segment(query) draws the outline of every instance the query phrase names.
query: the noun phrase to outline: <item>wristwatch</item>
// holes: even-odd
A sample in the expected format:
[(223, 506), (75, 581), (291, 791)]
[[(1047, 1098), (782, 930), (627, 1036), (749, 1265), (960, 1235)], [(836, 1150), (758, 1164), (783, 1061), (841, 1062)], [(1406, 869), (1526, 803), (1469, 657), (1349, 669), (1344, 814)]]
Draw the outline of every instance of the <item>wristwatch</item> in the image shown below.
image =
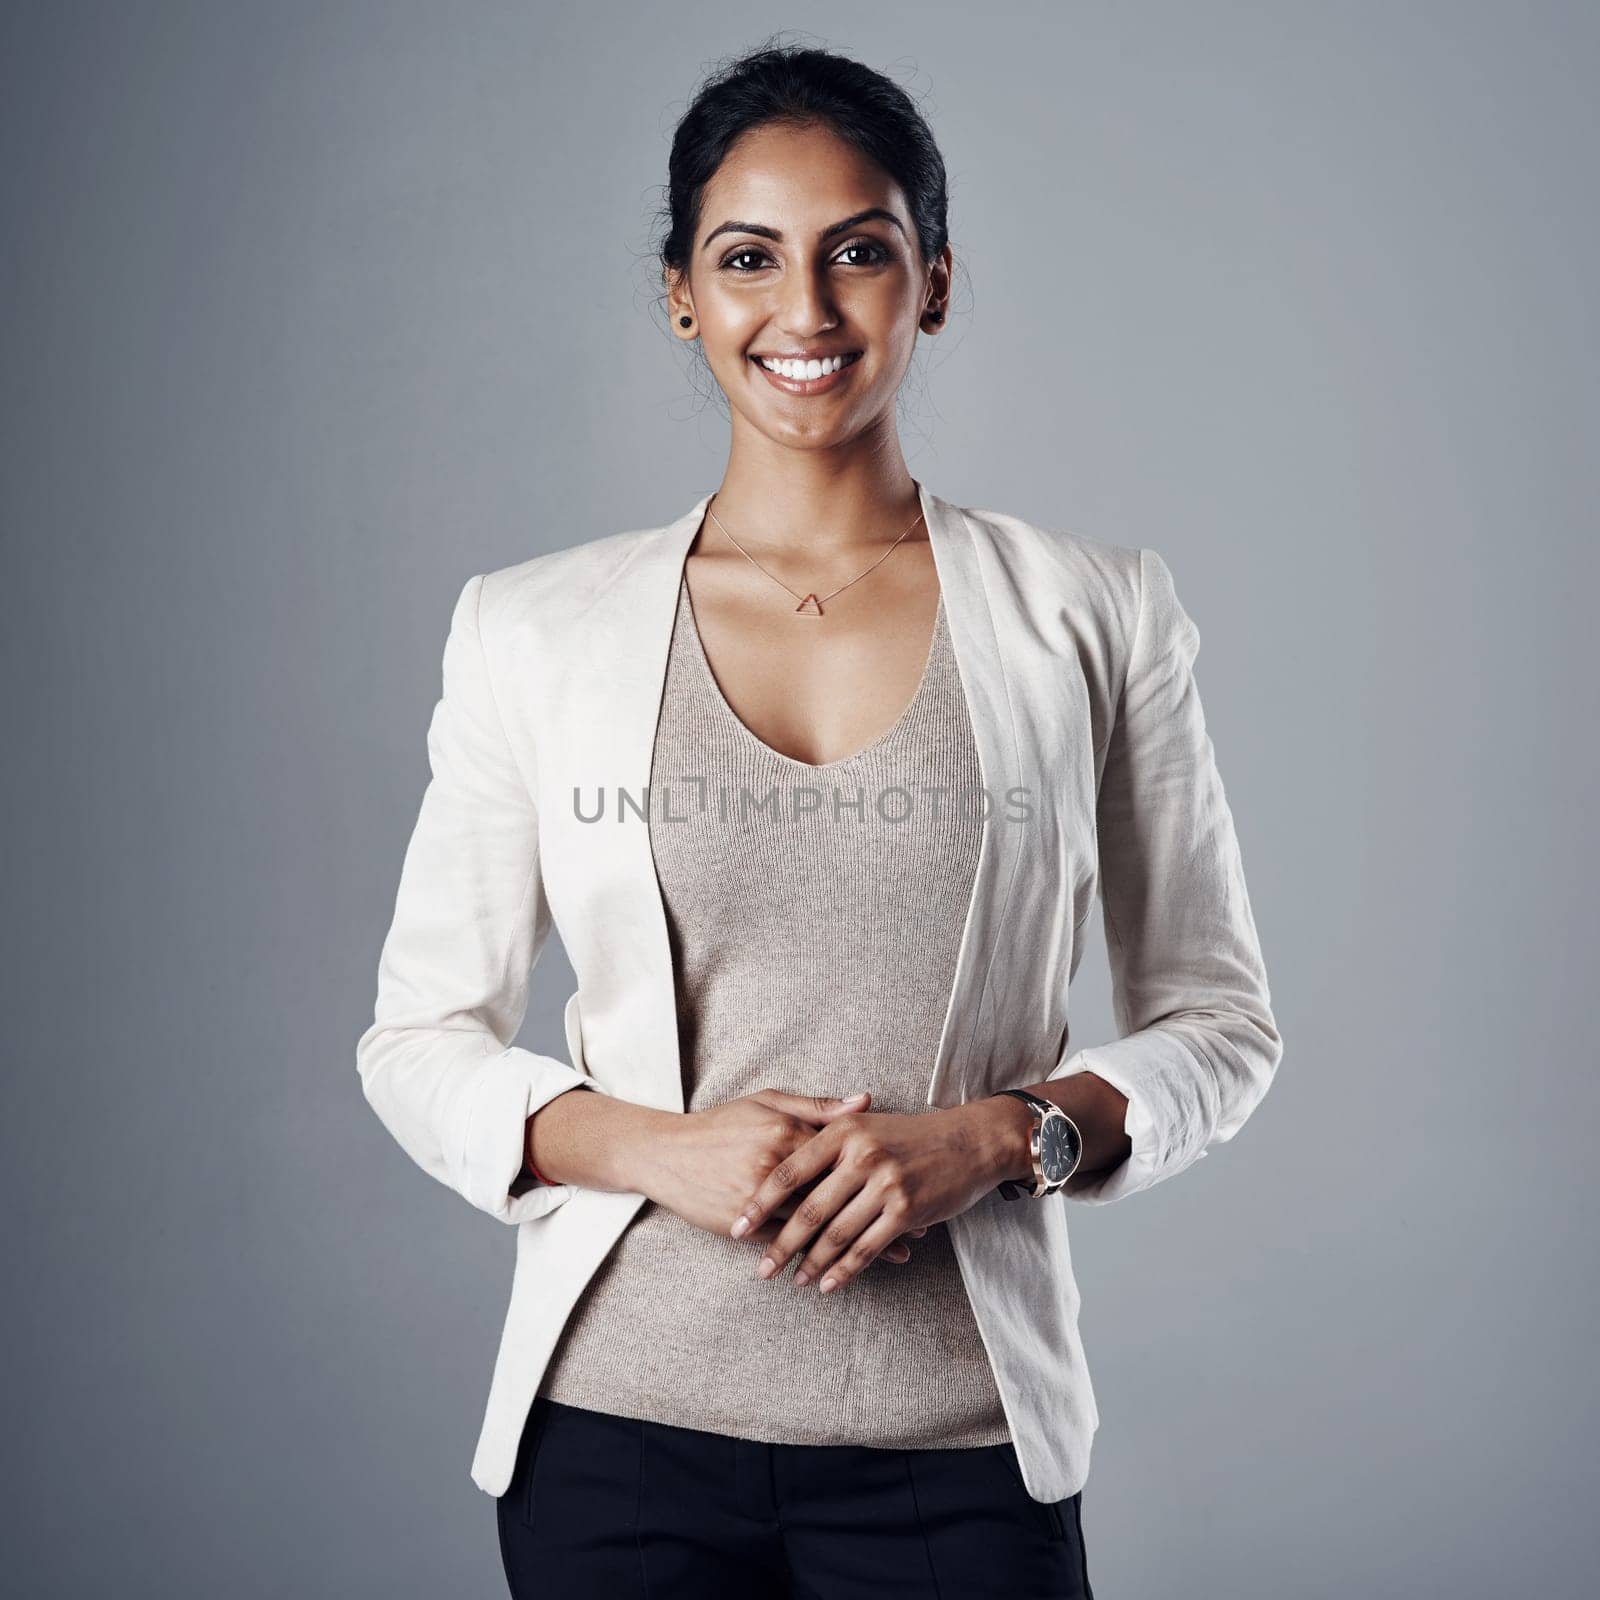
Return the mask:
[(1031, 1181), (1004, 1180), (997, 1186), (1004, 1200), (1014, 1200), (1024, 1197), (1043, 1198), (1058, 1192), (1077, 1170), (1082, 1158), (1083, 1140), (1076, 1123), (1055, 1103), (1022, 1089), (1007, 1089), (998, 1092), (1021, 1099), (1033, 1109), (1034, 1119), (1029, 1142), (1034, 1176)]

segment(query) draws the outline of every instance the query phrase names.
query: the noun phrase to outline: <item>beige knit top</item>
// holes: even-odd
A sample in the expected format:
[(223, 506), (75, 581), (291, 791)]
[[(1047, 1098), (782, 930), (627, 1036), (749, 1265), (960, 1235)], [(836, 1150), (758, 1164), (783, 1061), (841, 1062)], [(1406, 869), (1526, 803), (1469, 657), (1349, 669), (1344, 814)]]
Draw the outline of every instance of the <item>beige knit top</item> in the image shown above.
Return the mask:
[[(653, 756), (647, 824), (672, 940), (686, 1109), (700, 1110), (769, 1086), (829, 1097), (869, 1088), (875, 1110), (923, 1114), (982, 839), (981, 773), (941, 598), (924, 676), (897, 724), (857, 754), (818, 767), (769, 748), (731, 710), (712, 673), (681, 585)], [(768, 1442), (914, 1448), (978, 1447), (1011, 1437), (946, 1226), (934, 1225), (901, 1265), (879, 1259), (834, 1295), (792, 1285), (793, 1265), (766, 1281), (755, 1276), (762, 1246), (704, 1232), (648, 1199), (576, 1302), (538, 1391), (566, 1404)]]

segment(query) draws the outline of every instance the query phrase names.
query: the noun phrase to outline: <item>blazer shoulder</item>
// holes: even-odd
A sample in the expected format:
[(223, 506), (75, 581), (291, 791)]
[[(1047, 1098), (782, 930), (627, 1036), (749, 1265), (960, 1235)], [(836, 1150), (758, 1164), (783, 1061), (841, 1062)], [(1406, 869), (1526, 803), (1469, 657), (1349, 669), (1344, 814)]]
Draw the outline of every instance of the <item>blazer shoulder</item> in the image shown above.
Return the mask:
[(648, 542), (662, 535), (662, 527), (629, 529), (549, 551), (484, 573), (480, 605), (485, 624), (512, 626), (520, 622), (542, 625), (553, 619), (579, 616), (614, 584)]
[(1032, 590), (1040, 586), (1072, 597), (1074, 602), (1122, 634), (1138, 617), (1144, 579), (1145, 563), (1151, 553), (1139, 547), (1097, 538), (1072, 527), (1041, 524), (1011, 514), (983, 508), (961, 508), (975, 530), (1016, 581)]

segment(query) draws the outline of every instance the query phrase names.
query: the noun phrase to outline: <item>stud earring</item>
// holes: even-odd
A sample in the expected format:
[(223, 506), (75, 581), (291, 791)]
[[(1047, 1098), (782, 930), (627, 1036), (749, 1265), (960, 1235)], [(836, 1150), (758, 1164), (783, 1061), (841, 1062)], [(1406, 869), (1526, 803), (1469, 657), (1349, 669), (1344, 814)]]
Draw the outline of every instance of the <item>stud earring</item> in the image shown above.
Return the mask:
[(935, 309), (928, 312), (929, 320), (935, 323), (943, 322), (943, 311)]
[(679, 317), (679, 322), (682, 327), (687, 328), (691, 326), (693, 320), (691, 316), (686, 314)]

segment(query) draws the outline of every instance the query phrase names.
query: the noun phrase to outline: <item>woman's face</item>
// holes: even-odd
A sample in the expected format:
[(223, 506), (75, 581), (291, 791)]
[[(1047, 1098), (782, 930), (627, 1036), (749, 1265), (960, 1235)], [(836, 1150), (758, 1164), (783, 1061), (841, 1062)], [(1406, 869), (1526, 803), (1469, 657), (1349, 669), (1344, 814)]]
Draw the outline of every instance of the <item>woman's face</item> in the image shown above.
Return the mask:
[[(729, 401), (735, 427), (746, 423), (776, 443), (817, 449), (845, 443), (891, 412), (926, 310), (947, 304), (951, 258), (948, 245), (930, 267), (922, 262), (911, 216), (899, 185), (883, 170), (825, 128), (763, 125), (740, 137), (704, 190), (700, 219), (685, 280), (668, 279), (671, 326), (682, 339), (700, 338), (709, 367)], [(837, 375), (801, 383), (766, 373), (759, 357), (851, 357)], [(678, 320), (686, 311), (696, 320), (686, 331)]]

